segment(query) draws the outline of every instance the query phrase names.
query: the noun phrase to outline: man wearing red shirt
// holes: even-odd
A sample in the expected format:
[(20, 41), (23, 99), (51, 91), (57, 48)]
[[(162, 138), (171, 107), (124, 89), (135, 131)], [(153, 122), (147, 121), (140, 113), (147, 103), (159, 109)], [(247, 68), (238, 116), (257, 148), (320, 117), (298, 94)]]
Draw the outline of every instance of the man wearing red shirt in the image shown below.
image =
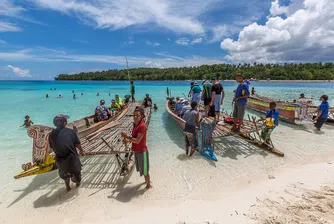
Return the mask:
[(132, 132), (132, 137), (126, 136), (128, 135), (124, 132), (121, 133), (123, 138), (127, 141), (132, 143), (132, 151), (134, 152), (135, 156), (136, 169), (140, 174), (140, 176), (144, 175), (145, 180), (146, 184), (146, 189), (148, 189), (152, 187), (150, 182), (149, 167), (149, 160), (148, 149), (146, 143), (146, 126), (144, 121), (143, 120), (145, 117), (144, 109), (141, 107), (136, 107), (136, 108), (133, 115), (134, 119), (134, 124)]

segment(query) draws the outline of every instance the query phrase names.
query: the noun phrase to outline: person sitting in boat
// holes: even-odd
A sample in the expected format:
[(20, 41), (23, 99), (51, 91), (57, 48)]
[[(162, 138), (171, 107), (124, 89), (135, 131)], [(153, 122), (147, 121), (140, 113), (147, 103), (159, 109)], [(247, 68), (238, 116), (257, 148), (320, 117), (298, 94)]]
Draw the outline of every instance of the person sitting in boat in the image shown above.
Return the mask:
[(123, 99), (120, 97), (119, 96), (117, 93), (115, 96), (115, 101), (122, 109), (123, 105)]
[(124, 105), (127, 105), (130, 101), (131, 96), (129, 95), (125, 95), (124, 98), (125, 98), (124, 103)]
[(152, 100), (149, 95), (150, 94), (146, 94), (146, 96), (143, 101), (142, 105), (146, 108), (148, 107), (152, 107)]
[[(198, 146), (198, 143), (196, 131), (196, 126), (199, 127), (199, 120), (198, 105), (196, 101), (191, 102), (191, 110), (186, 111), (183, 117), (183, 118), (186, 122), (184, 132), (185, 136), (186, 154), (187, 155), (192, 156)], [(189, 146), (191, 149), (190, 155), (189, 152)]]
[(100, 106), (97, 106), (95, 110), (95, 122), (99, 122), (101, 121), (108, 120), (111, 115), (108, 109), (105, 105), (105, 101), (103, 100), (100, 101)]
[(191, 90), (192, 98), (191, 102), (192, 101), (196, 101), (199, 105), (199, 103), (201, 99), (201, 91), (202, 91), (200, 86), (199, 86), (197, 82), (194, 82), (194, 84)]
[(321, 103), (317, 110), (317, 115), (313, 120), (315, 126), (317, 131), (320, 131), (322, 126), (328, 118), (329, 111), (328, 96), (326, 95), (324, 95), (320, 97)]
[(81, 167), (82, 167), (77, 150), (78, 149), (81, 155), (84, 155), (84, 152), (81, 146), (80, 141), (75, 131), (71, 129), (66, 127), (67, 123), (67, 115), (57, 115), (53, 120), (53, 122), (56, 127), (49, 135), (49, 142), (50, 146), (55, 154), (56, 163), (58, 168), (59, 177), (65, 181), (66, 190), (69, 191), (71, 190), (70, 181), (76, 183), (76, 187), (79, 187), (81, 182)]
[(252, 87), (251, 91), (251, 95), (255, 95), (255, 91), (256, 92), (254, 87)]
[(119, 111), (121, 108), (116, 102), (114, 99), (112, 99), (111, 104), (109, 108), (109, 109), (114, 117), (114, 115), (115, 115), (117, 111)]
[(182, 118), (187, 111), (192, 109), (190, 103), (189, 105), (189, 101), (184, 101), (184, 105), (181, 110), (181, 114), (180, 117)]
[(278, 110), (276, 110), (276, 102), (271, 102), (270, 105), (270, 110), (266, 112), (266, 117), (261, 118), (259, 121), (262, 120), (262, 121), (265, 120), (265, 122), (266, 126), (263, 129), (261, 133), (261, 138), (267, 143), (269, 143), (270, 139), (270, 136), (272, 132), (278, 124), (279, 118), (279, 114), (280, 114)]
[(176, 103), (175, 109), (176, 115), (177, 113), (180, 118), (181, 116), (182, 108), (183, 108), (185, 101), (183, 98), (180, 98), (179, 102)]
[(31, 126), (33, 124), (34, 124), (30, 119), (30, 118), (27, 114), (25, 117), (24, 124), (19, 127), (24, 127), (25, 126), (27, 128)]

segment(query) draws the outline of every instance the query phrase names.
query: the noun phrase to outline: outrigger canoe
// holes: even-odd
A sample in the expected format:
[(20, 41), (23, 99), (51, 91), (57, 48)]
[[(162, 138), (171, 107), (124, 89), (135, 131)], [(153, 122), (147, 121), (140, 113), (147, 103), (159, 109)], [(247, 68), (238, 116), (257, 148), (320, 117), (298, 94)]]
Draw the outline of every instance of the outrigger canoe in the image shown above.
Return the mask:
[[(213, 145), (211, 141), (207, 144), (203, 143), (203, 139), (207, 141), (208, 139), (213, 140), (211, 139), (217, 138), (237, 135), (249, 142), (261, 148), (278, 156), (283, 157), (284, 153), (276, 148), (275, 147), (272, 141), (266, 141), (265, 143), (261, 137), (261, 131), (265, 124), (259, 121), (254, 117), (248, 116), (248, 119), (244, 119), (243, 126), (240, 131), (236, 133), (231, 131), (233, 124), (224, 122), (225, 118), (228, 118), (229, 120), (233, 120), (230, 115), (227, 112), (221, 113), (221, 120), (216, 125), (213, 131), (211, 131), (210, 135), (206, 134), (206, 136), (210, 136), (210, 138), (201, 136), (199, 133), (199, 146), (202, 141), (202, 145)], [(177, 115), (175, 111), (176, 103), (174, 99), (169, 96), (166, 102), (166, 110), (170, 115), (172, 119), (176, 122), (178, 126), (181, 130), (183, 132), (185, 125), (185, 121)], [(213, 160), (216, 160), (215, 156), (212, 156), (214, 150), (212, 147), (211, 153), (209, 149), (209, 154), (200, 152), (201, 154)], [(208, 117), (202, 120), (208, 124), (212, 124), (214, 118)], [(200, 104), (199, 110), (201, 114), (204, 110), (203, 105)], [(201, 133), (201, 130), (198, 131)]]
[[(257, 94), (254, 94), (249, 97), (247, 105), (247, 108), (263, 113), (265, 113), (269, 110), (269, 106), (270, 102), (276, 102), (276, 108), (280, 113), (280, 120), (290, 123), (295, 124), (299, 124), (298, 120), (299, 121), (303, 121), (306, 117), (311, 118), (313, 117), (318, 107), (312, 104), (312, 99), (305, 99), (304, 107), (298, 102), (299, 100), (295, 103), (277, 100), (267, 97), (262, 96)], [(329, 112), (329, 116), (326, 123), (329, 124), (334, 124), (334, 108), (330, 108)], [(303, 109), (305, 109), (305, 116), (301, 115), (303, 114)]]
[[(39, 125), (34, 125), (28, 129), (27, 133), (29, 137), (33, 138), (33, 151), (32, 162), (27, 163), (22, 165), (22, 171), (13, 177), (16, 179), (44, 173), (52, 171), (57, 169), (54, 154), (49, 146), (48, 137), (53, 128), (45, 126)], [(105, 121), (94, 123), (94, 115), (89, 116), (72, 122), (67, 125), (67, 127), (74, 129), (77, 133), (80, 140), (93, 136), (99, 132), (109, 128), (113, 127), (119, 123), (118, 120), (125, 115), (128, 111), (129, 105), (125, 105), (116, 115)]]

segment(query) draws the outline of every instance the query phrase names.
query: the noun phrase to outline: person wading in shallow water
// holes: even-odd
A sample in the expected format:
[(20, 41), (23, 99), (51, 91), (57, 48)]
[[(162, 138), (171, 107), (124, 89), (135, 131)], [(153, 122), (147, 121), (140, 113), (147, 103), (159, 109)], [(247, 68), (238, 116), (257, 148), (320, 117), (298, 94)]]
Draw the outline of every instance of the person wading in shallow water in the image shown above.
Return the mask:
[(76, 183), (76, 187), (79, 187), (81, 182), (81, 164), (77, 150), (78, 149), (81, 155), (84, 155), (79, 139), (75, 131), (66, 127), (67, 123), (67, 116), (63, 115), (59, 115), (54, 118), (53, 122), (56, 127), (50, 134), (49, 140), (50, 146), (53, 150), (56, 156), (56, 163), (58, 167), (59, 177), (65, 181), (66, 188), (67, 192), (71, 190), (70, 184), (70, 180), (75, 183)]
[(140, 176), (144, 176), (146, 184), (146, 189), (148, 189), (152, 188), (150, 180), (149, 169), (149, 158), (148, 149), (146, 143), (146, 137), (147, 129), (144, 121), (145, 115), (144, 109), (141, 107), (137, 106), (133, 114), (134, 119), (134, 123), (132, 131), (132, 135), (131, 137), (129, 136), (124, 132), (121, 133), (122, 137), (128, 142), (132, 142), (132, 150), (134, 153), (135, 157), (136, 169), (140, 174)]

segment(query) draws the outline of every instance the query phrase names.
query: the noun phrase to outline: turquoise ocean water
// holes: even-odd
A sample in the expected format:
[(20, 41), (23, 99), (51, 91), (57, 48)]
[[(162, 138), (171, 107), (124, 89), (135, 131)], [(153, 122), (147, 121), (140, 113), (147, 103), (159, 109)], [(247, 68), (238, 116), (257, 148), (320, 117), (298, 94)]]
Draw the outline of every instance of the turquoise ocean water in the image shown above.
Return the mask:
[[(31, 144), (32, 140), (26, 135), (26, 128), (19, 128), (23, 123), (25, 115), (29, 115), (32, 121), (36, 124), (40, 124), (52, 126), (52, 120), (54, 116), (60, 113), (66, 114), (70, 116), (70, 121), (78, 119), (93, 113), (94, 109), (99, 103), (100, 99), (104, 99), (109, 104), (115, 94), (123, 96), (129, 93), (129, 86), (128, 82), (97, 82), (85, 81), (81, 82), (27, 81), (16, 82), (6, 81), (0, 81), (0, 169), (6, 171), (3, 174), (3, 181), (12, 180), (12, 177), (19, 171), (22, 164), (31, 160)], [(147, 92), (160, 109), (153, 113), (149, 129), (148, 144), (152, 150), (168, 147), (168, 143), (172, 141), (183, 145), (183, 139), (178, 128), (169, 117), (164, 108), (166, 95), (166, 87), (170, 88), (173, 96), (181, 96), (189, 91), (189, 82), (165, 82), (161, 81), (143, 82), (136, 83), (136, 100), (142, 100)], [(315, 104), (319, 103), (318, 98), (323, 94), (329, 95), (330, 99), (330, 104), (334, 106), (334, 83), (325, 82), (319, 83), (267, 82), (252, 82), (250, 85), (255, 87), (258, 94), (264, 95), (278, 99), (285, 100), (292, 100), (298, 97), (300, 93), (304, 93), (308, 97), (312, 97)], [(223, 108), (230, 111), (232, 110), (231, 102), (234, 90), (238, 84), (234, 82), (222, 82), (226, 93), (226, 98)], [(72, 89), (76, 93), (77, 99), (72, 98)], [(62, 94), (63, 98), (57, 98), (57, 94)], [(49, 99), (45, 98), (45, 94), (49, 94)], [(100, 92), (100, 97), (95, 95)], [(56, 88), (56, 90), (49, 90)]]

